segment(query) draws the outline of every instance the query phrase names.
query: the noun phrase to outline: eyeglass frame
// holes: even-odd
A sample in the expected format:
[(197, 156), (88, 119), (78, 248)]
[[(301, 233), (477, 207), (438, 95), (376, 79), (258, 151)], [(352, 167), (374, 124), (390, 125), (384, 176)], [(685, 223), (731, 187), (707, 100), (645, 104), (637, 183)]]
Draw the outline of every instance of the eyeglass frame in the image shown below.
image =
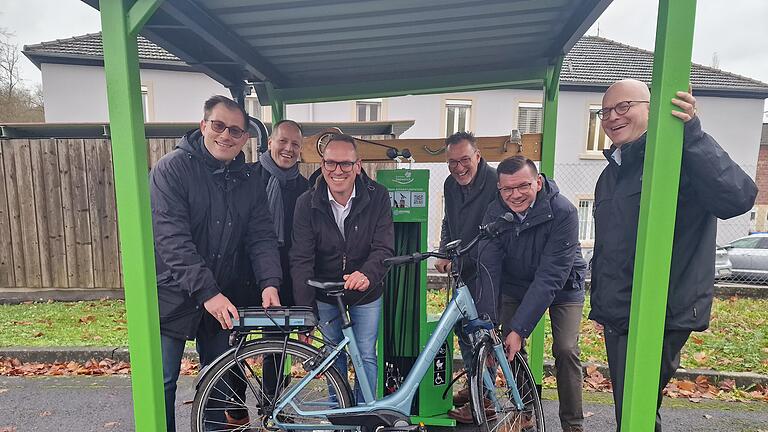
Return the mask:
[[(348, 173), (352, 171), (354, 166), (359, 162), (359, 159), (352, 161), (330, 161), (323, 158), (322, 163), (323, 168), (330, 173), (335, 172), (337, 168), (340, 168), (342, 173)], [(328, 168), (327, 164), (333, 164), (333, 169)], [(347, 169), (345, 171), (343, 164), (349, 164)]]
[(476, 149), (472, 156), (464, 157), (458, 160), (450, 160), (450, 158), (447, 162), (449, 169), (455, 169), (460, 164), (465, 168), (470, 166), (473, 158), (477, 152), (477, 150)]
[[(596, 115), (600, 120), (604, 120), (605, 118), (610, 116), (610, 112), (613, 111), (619, 115), (623, 115), (627, 113), (634, 105), (632, 104), (646, 103), (650, 103), (650, 101), (632, 100), (627, 100), (625, 101), (621, 101), (612, 107), (602, 108), (596, 111)], [(627, 103), (627, 108), (623, 112), (616, 109), (619, 105)]]
[[(225, 123), (219, 120), (206, 119), (205, 121), (210, 124), (212, 130), (217, 133), (224, 133), (227, 129), (231, 137), (235, 139), (239, 139), (243, 137), (248, 131), (241, 128), (237, 126), (229, 126)], [(215, 125), (220, 125), (224, 127), (220, 130), (216, 130), (218, 126)]]
[(516, 189), (518, 193), (523, 194), (530, 191), (535, 181), (533, 182), (528, 182), (518, 186), (514, 187), (506, 187), (498, 188), (499, 193), (503, 196), (507, 197), (512, 195)]

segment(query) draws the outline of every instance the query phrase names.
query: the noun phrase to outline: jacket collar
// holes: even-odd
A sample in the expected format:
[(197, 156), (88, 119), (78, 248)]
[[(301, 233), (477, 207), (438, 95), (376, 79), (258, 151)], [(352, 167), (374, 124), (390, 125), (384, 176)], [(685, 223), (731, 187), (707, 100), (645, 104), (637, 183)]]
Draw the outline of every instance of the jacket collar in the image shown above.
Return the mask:
[[(462, 207), (467, 206), (475, 200), (481, 197), (480, 191), (484, 190), (488, 181), (493, 181), (492, 178), (493, 169), (487, 164), (485, 160), (481, 157), (475, 178), (471, 182), (473, 193), (469, 194), (469, 199), (463, 202)], [(461, 194), (461, 187), (451, 175), (448, 185), (451, 191), (456, 194)]]
[[(349, 215), (350, 217), (359, 213), (370, 203), (370, 192), (374, 187), (362, 173), (355, 178), (355, 196), (350, 198), (352, 202), (352, 207)], [(311, 204), (313, 208), (319, 209), (325, 211), (330, 211), (330, 203), (328, 197), (328, 187), (323, 175), (318, 177), (312, 193)]]
[[(621, 166), (633, 166), (639, 163), (642, 164), (644, 157), (647, 132), (634, 141), (621, 145)], [(603, 150), (603, 154), (608, 161), (610, 166), (611, 165), (619, 166), (613, 158), (612, 155), (618, 148), (614, 144), (608, 149)]]

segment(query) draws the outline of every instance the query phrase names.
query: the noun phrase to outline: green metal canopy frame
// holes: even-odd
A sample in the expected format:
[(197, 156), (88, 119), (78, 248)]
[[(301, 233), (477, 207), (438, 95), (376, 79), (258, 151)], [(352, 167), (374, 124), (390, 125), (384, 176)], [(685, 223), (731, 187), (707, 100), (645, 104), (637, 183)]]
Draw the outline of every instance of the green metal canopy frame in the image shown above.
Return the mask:
[[(225, 85), (242, 101), (247, 83), (255, 83), (261, 99), (273, 107), (273, 122), (284, 118), (286, 103), (310, 102), (504, 88), (543, 88), (544, 123), (541, 171), (554, 174), (559, 77), (564, 54), (608, 6), (611, 0), (534, 0), (466, 4), (468, 8), (489, 7), (487, 17), (508, 3), (530, 19), (549, 20), (567, 15), (558, 34), (539, 33), (537, 38), (546, 39), (546, 55), (524, 67), (503, 63), (481, 70), (447, 73), (428, 70), (413, 71), (413, 76), (371, 80), (360, 79), (355, 82), (340, 82), (321, 77), (311, 86), (299, 75), (289, 76), (246, 43), (199, 4), (213, 5), (213, 0), (99, 0), (83, 0), (101, 11), (104, 54), (113, 155), (116, 195), (129, 334), (135, 425), (137, 431), (165, 431), (159, 323), (146, 157), (136, 35), (140, 32)], [(688, 89), (696, 0), (660, 0), (656, 39), (647, 148), (645, 162), (631, 313), (622, 429), (626, 431), (651, 431), (654, 427), (658, 381), (682, 149), (682, 123), (670, 114), (675, 91)], [(532, 337), (531, 362), (540, 384), (542, 367), (543, 327), (540, 323)], [(174, 31), (190, 30), (217, 51), (198, 52), (174, 38)], [(443, 10), (421, 8), (405, 1), (396, 3), (408, 17), (441, 16)], [(220, 9), (220, 13), (245, 14), (265, 8), (242, 1)], [(381, 7), (378, 2), (355, 2), (329, 1), (354, 8)], [(536, 39), (521, 37), (516, 46), (522, 51)], [(387, 21), (387, 15), (375, 13), (365, 19)], [(163, 13), (154, 24), (146, 26), (162, 5)], [(451, 0), (454, 8), (465, 7), (459, 0)], [(502, 24), (496, 31), (508, 31)]]

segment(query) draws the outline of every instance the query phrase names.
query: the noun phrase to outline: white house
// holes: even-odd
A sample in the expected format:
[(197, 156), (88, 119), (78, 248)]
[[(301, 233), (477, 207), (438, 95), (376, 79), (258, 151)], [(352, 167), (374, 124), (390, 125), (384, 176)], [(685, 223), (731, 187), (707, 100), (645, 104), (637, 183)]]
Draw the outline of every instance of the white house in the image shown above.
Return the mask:
[[(605, 163), (601, 150), (611, 146), (600, 127), (595, 111), (600, 108), (602, 92), (614, 81), (624, 78), (636, 78), (650, 83), (653, 53), (602, 38), (588, 36), (581, 39), (566, 57), (562, 68), (558, 115), (556, 166), (554, 176), (562, 191), (579, 207), (581, 220), (580, 234), (584, 247), (590, 247), (593, 236), (592, 209), (594, 184)], [(540, 132), (542, 92), (531, 90), (492, 90), (486, 91), (291, 105), (287, 106), (287, 117), (300, 122), (329, 122), (415, 120), (414, 126), (402, 134), (401, 138), (429, 138), (444, 137), (458, 130), (469, 130), (480, 136), (507, 135), (513, 128), (524, 132)], [(41, 69), (46, 122), (90, 122), (108, 120), (100, 33), (89, 35), (25, 46), (23, 53)], [(755, 175), (761, 135), (764, 101), (768, 94), (768, 84), (716, 69), (694, 64), (692, 68), (691, 81), (704, 127), (750, 175)], [(228, 90), (206, 75), (197, 72), (174, 56), (146, 39), (139, 37), (141, 81), (146, 120), (152, 122), (197, 121), (203, 101), (212, 94), (228, 94)], [(436, 246), (442, 212), (442, 182), (448, 172), (444, 164), (422, 164), (431, 170), (430, 245)], [(722, 243), (746, 234), (749, 230), (749, 214), (729, 221), (721, 222), (717, 240)], [(247, 107), (253, 116), (270, 119), (269, 107), (261, 107), (255, 96), (247, 98)]]

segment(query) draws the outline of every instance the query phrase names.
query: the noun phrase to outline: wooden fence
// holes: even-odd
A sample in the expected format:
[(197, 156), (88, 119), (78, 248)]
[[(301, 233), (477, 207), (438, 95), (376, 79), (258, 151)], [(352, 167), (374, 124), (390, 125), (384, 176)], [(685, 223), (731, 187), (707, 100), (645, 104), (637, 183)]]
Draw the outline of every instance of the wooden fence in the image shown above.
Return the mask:
[[(122, 285), (111, 145), (109, 139), (20, 139), (0, 140), (0, 299), (29, 298), (88, 298), (121, 295)], [(166, 153), (174, 149), (177, 139), (152, 138), (148, 140), (148, 169)], [(257, 142), (253, 141), (244, 148), (247, 160), (252, 161)], [(378, 167), (394, 165), (386, 164), (366, 164), (366, 170), (374, 175)], [(307, 175), (317, 168), (317, 164), (306, 164), (301, 170)]]

